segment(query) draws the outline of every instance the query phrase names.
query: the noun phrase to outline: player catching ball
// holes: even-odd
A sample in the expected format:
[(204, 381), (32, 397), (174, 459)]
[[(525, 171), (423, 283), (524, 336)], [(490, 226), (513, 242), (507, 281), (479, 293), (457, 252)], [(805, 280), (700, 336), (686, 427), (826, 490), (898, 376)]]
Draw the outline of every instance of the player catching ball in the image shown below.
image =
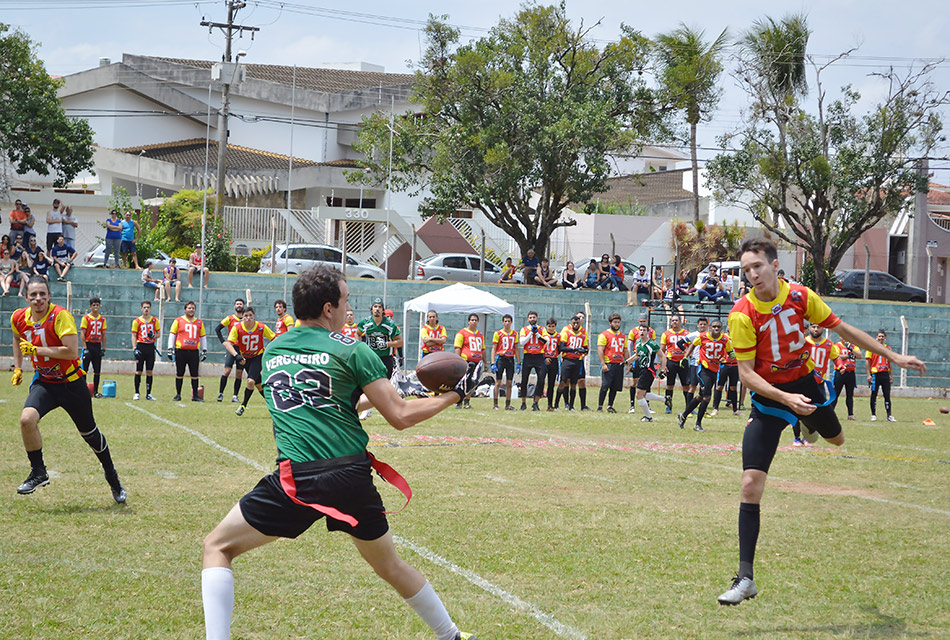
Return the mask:
[(750, 238), (743, 242), (739, 253), (742, 270), (754, 288), (736, 303), (729, 315), (729, 332), (735, 349), (741, 382), (753, 393), (751, 415), (744, 432), (742, 447), (743, 469), (738, 527), (739, 537), (739, 570), (730, 588), (718, 597), (719, 604), (735, 605), (758, 594), (752, 571), (759, 529), (761, 501), (770, 465), (785, 427), (800, 420), (804, 437), (813, 443), (819, 434), (837, 447), (845, 443), (842, 427), (821, 383), (814, 373), (805, 328), (811, 323), (833, 330), (845, 340), (890, 359), (899, 366), (925, 372), (927, 367), (918, 358), (896, 354), (863, 332), (840, 320), (814, 292), (802, 285), (792, 284), (778, 277), (779, 264), (775, 244), (764, 238)]
[(384, 363), (364, 342), (340, 334), (348, 307), (348, 287), (342, 274), (332, 267), (317, 267), (300, 274), (291, 293), (295, 313), (302, 325), (269, 345), (264, 355), (264, 387), (278, 452), (279, 469), (261, 480), (254, 489), (240, 500), (203, 542), (202, 590), (207, 640), (229, 639), (234, 597), (232, 561), (242, 553), (284, 537), (295, 538), (324, 516), (328, 530), (349, 533), (359, 553), (429, 626), (438, 640), (474, 640), (471, 634), (460, 633), (427, 579), (397, 555), (380, 496), (372, 482), (372, 469), (380, 464), (366, 452), (368, 437), (357, 416), (357, 400), (362, 392), (396, 430), (406, 429), (429, 418), (470, 395), (476, 378), (467, 375), (454, 390), (435, 397), (403, 401), (390, 383)]

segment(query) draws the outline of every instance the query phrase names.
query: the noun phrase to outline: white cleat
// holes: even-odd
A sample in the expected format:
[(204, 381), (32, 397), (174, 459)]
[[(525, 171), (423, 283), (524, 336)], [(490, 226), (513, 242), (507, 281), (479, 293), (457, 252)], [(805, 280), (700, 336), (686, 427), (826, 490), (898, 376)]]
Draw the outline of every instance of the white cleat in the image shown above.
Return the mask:
[(372, 416), (372, 409), (368, 409), (363, 411), (359, 414), (359, 419), (361, 420), (365, 420)]
[(741, 577), (736, 576), (730, 588), (718, 597), (719, 604), (732, 606), (740, 604), (744, 599), (753, 599), (757, 594), (757, 589), (753, 579), (749, 577)]
[(888, 416), (887, 417), (887, 421), (890, 422), (897, 422), (895, 417), (891, 415), (890, 415)]
[(133, 396), (133, 401), (138, 400), (140, 399), (140, 395), (139, 393), (135, 393)]
[(805, 442), (812, 443), (817, 442), (819, 434), (815, 431), (811, 431), (804, 423), (801, 423), (801, 430), (802, 438)]
[(876, 415), (872, 415), (870, 419), (870, 421), (875, 422), (877, 421), (877, 417)]

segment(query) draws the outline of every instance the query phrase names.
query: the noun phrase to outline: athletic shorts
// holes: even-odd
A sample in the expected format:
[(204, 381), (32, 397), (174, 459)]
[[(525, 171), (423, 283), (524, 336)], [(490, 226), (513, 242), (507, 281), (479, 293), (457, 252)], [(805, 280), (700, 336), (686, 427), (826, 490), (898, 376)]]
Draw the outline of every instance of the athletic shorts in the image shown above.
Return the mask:
[(636, 387), (638, 390), (649, 391), (653, 385), (657, 374), (653, 368), (645, 367), (634, 367), (631, 371), (631, 375), (636, 381)]
[(577, 361), (580, 363), (579, 372), (579, 378), (582, 382), (586, 380), (586, 368), (584, 359), (583, 358)]
[(390, 355), (388, 356), (380, 356), (381, 360), (386, 368), (387, 370), (387, 379), (391, 378), (394, 373), (396, 369), (396, 358)]
[(682, 388), (690, 385), (689, 379), (690, 377), (690, 371), (688, 361), (674, 361), (667, 359), (667, 376), (666, 380), (667, 387), (674, 387), (678, 376)]
[(134, 241), (130, 241), (122, 240), (120, 246), (120, 253), (136, 253), (136, 244)]
[(175, 348), (176, 377), (183, 377), (187, 368), (192, 378), (198, 377), (199, 357), (199, 351), (196, 349), (181, 349)]
[(700, 384), (699, 375), (699, 364), (688, 364), (688, 374), (689, 386), (696, 386)]
[(36, 410), (41, 418), (54, 409), (61, 407), (66, 411), (82, 434), (94, 430), (96, 426), (90, 394), (84, 375), (77, 380), (63, 383), (53, 383), (38, 379), (32, 383), (24, 408), (30, 407)]
[(560, 380), (563, 382), (568, 382), (575, 383), (580, 379), (583, 368), (583, 360), (567, 358), (566, 357), (562, 359), (560, 372)]
[(246, 374), (246, 378), (253, 380), (257, 383), (261, 383), (262, 363), (262, 358), (263, 354), (251, 357), (247, 357), (245, 361), (244, 368)]
[(514, 356), (498, 356), (496, 362), (497, 370), (496, 379), (499, 383), (505, 375), (509, 382), (513, 380), (515, 369)]
[[(366, 454), (362, 453), (354, 456), (292, 464), (293, 474), (298, 499), (308, 503), (314, 503), (333, 508), (358, 520), (355, 527), (326, 515), (326, 526), (329, 531), (343, 531), (361, 540), (374, 540), (385, 534), (389, 528), (381, 498), (373, 483), (371, 463)], [(296, 538), (325, 515), (309, 507), (295, 503), (287, 496), (282, 487), (278, 470), (260, 480), (256, 486), (239, 501), (242, 515), (251, 526), (265, 535), (289, 538)]]
[(237, 359), (237, 357), (226, 351), (225, 355), (224, 366), (226, 369), (230, 369), (235, 366), (238, 371), (244, 371), (244, 365), (240, 363)]
[[(789, 423), (786, 419), (764, 413), (760, 407), (792, 413), (788, 407), (758, 394), (753, 394), (751, 414), (744, 431), (742, 449), (743, 469), (757, 469), (767, 473), (776, 452), (782, 432)], [(832, 406), (817, 407), (809, 416), (797, 416), (802, 423), (825, 438), (833, 438), (840, 434), (843, 429)], [(800, 393), (810, 398), (816, 403), (823, 403), (825, 399), (824, 387), (813, 374), (809, 374), (795, 381), (776, 385), (779, 389), (791, 393)]]
[(737, 389), (739, 377), (737, 365), (721, 365), (719, 371), (717, 381), (717, 386), (727, 387), (733, 389)]
[(82, 368), (88, 372), (90, 363), (96, 374), (101, 373), (102, 351), (102, 342), (86, 342), (86, 348), (82, 363)]
[(136, 371), (140, 373), (143, 369), (143, 365), (146, 371), (151, 371), (153, 370), (156, 357), (156, 345), (153, 343), (146, 343), (136, 342), (135, 348), (141, 353), (140, 357), (136, 358)]
[(624, 367), (624, 363), (607, 363), (608, 370), (602, 373), (602, 386), (614, 391), (622, 391), (623, 387)]

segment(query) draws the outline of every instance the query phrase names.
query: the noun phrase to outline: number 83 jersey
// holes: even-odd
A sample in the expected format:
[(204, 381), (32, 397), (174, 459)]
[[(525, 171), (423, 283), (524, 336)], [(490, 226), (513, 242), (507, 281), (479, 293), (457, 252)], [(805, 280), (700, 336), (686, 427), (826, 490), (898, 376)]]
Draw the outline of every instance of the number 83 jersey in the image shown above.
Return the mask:
[(263, 356), (263, 383), (265, 400), (273, 422), (279, 461), (287, 459), (295, 463), (354, 455), (366, 450), (369, 435), (362, 429), (355, 406), (364, 387), (377, 379), (386, 377), (387, 371), (379, 357), (364, 343), (356, 339), (318, 327), (301, 326), (269, 344)]
[(729, 331), (738, 361), (754, 360), (754, 370), (768, 382), (774, 385), (797, 380), (813, 370), (814, 365), (810, 357), (810, 345), (806, 339), (806, 327), (813, 322), (830, 329), (838, 325), (841, 321), (818, 295), (805, 286), (790, 283), (779, 279), (779, 295), (772, 301), (762, 301), (756, 297), (754, 289), (736, 303), (729, 315)]

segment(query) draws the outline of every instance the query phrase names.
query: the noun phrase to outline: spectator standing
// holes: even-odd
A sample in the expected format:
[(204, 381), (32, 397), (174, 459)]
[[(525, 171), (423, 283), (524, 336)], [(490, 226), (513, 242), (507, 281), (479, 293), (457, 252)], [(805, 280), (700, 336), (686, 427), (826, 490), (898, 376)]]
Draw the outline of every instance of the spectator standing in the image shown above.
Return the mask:
[(22, 236), (24, 232), (24, 223), (27, 218), (27, 216), (23, 209), (23, 204), (20, 199), (16, 199), (14, 209), (9, 213), (10, 233), (11, 238), (14, 238), (19, 235)]
[(119, 261), (123, 227), (122, 222), (119, 218), (117, 210), (111, 209), (110, 216), (105, 223), (106, 233), (105, 238), (104, 261), (103, 266), (108, 268), (110, 253), (114, 258), (115, 268), (121, 268)]
[(66, 244), (64, 236), (59, 234), (50, 252), (53, 264), (58, 276), (58, 281), (62, 282), (66, 282), (66, 277), (73, 265), (77, 253), (74, 248)]
[(67, 206), (64, 211), (62, 224), (63, 226), (63, 235), (65, 238), (66, 244), (74, 248), (76, 247), (76, 238), (78, 225), (78, 221), (73, 212), (73, 208), (71, 206)]
[(171, 290), (174, 289), (175, 295), (175, 302), (180, 302), (180, 292), (181, 286), (180, 273), (177, 264), (176, 258), (171, 258), (167, 267), (163, 268), (163, 278), (162, 282), (166, 300), (171, 301)]
[(515, 266), (513, 264), (512, 258), (508, 257), (503, 265), (500, 280), (499, 278), (499, 283), (509, 283), (513, 282), (514, 277), (516, 270)]
[(525, 284), (534, 284), (537, 273), (537, 270), (540, 265), (540, 260), (536, 257), (534, 249), (529, 249), (522, 260), (523, 282)]
[(90, 300), (90, 312), (82, 316), (79, 334), (79, 339), (81, 351), (82, 369), (88, 372), (91, 366), (94, 371), (93, 382), (93, 392), (95, 398), (102, 398), (99, 387), (102, 359), (105, 353), (107, 324), (106, 319), (100, 312), (101, 308), (101, 299), (93, 296)]
[(47, 224), (46, 245), (46, 251), (49, 255), (53, 246), (56, 242), (57, 237), (63, 233), (63, 213), (61, 209), (61, 203), (59, 199), (54, 199), (52, 203), (52, 207), (47, 213), (46, 220)]
[(562, 272), (561, 280), (561, 284), (564, 289), (576, 290), (581, 287), (581, 283), (576, 272), (574, 263), (569, 260), (565, 268)]
[(36, 233), (34, 228), (35, 222), (35, 217), (31, 212), (29, 205), (23, 204), (22, 209), (26, 216), (23, 223), (24, 227), (23, 229), (24, 245), (29, 245), (30, 239), (35, 239)]
[(197, 244), (194, 252), (189, 256), (188, 281), (187, 288), (193, 288), (193, 275), (197, 272), (203, 275), (204, 281), (204, 287), (207, 288), (209, 283), (210, 271), (208, 267), (203, 266), (204, 262), (204, 256), (201, 244)]
[(148, 260), (145, 264), (145, 266), (142, 271), (141, 278), (143, 285), (147, 290), (154, 290), (154, 301), (162, 301), (162, 294), (161, 281), (154, 278), (151, 274), (152, 261)]
[[(127, 210), (121, 223), (121, 241), (120, 248), (122, 263), (131, 267), (133, 262), (136, 269), (141, 269), (137, 259), (136, 242), (136, 237), (140, 229), (138, 222), (131, 218), (132, 212)], [(131, 259), (126, 263), (128, 254), (131, 254)], [(176, 295), (176, 302), (179, 301)]]

